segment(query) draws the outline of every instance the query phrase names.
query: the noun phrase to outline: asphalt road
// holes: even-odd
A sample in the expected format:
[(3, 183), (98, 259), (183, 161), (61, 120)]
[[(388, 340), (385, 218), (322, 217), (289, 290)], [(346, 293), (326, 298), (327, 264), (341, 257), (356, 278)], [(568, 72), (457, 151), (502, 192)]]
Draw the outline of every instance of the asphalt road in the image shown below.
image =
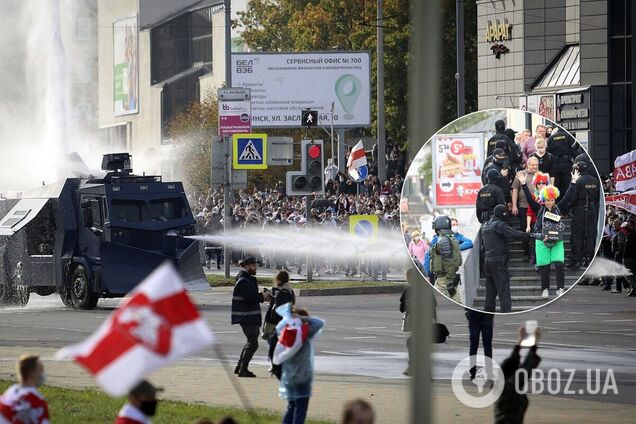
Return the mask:
[[(495, 320), (494, 358), (501, 363), (508, 355), (515, 340), (518, 325), (527, 319), (537, 319), (543, 330), (539, 353), (543, 357), (541, 369), (577, 369), (572, 387), (576, 393), (573, 397), (636, 405), (636, 299), (601, 291), (596, 287), (576, 287), (560, 300), (538, 310), (519, 315), (497, 316)], [(298, 302), (326, 321), (326, 328), (315, 344), (317, 372), (324, 374), (353, 375), (386, 378), (401, 378), (407, 361), (405, 343), (407, 334), (400, 332), (401, 316), (398, 310), (398, 295), (301, 297)], [(82, 340), (92, 333), (118, 304), (120, 300), (102, 300), (95, 311), (73, 311), (65, 308), (56, 296), (45, 297), (34, 296), (26, 309), (0, 309), (0, 346), (24, 346), (37, 351), (38, 347), (60, 347)], [(468, 332), (463, 310), (445, 299), (438, 296), (438, 319), (449, 327), (451, 336), (447, 344), (434, 346), (434, 380), (450, 384), (451, 373), (456, 364), (468, 354)], [(215, 335), (228, 361), (234, 362), (244, 342), (240, 329), (229, 324), (231, 288), (221, 288), (195, 294), (194, 298)], [(589, 369), (600, 369), (603, 380), (609, 368), (613, 370), (619, 390), (619, 395), (593, 396), (580, 394), (578, 390), (585, 387), (585, 370)], [(220, 361), (213, 350), (197, 353), (193, 359), (211, 363)], [(256, 363), (265, 364), (265, 344), (263, 341), (255, 358)], [(567, 374), (563, 372), (560, 379), (567, 379)]]

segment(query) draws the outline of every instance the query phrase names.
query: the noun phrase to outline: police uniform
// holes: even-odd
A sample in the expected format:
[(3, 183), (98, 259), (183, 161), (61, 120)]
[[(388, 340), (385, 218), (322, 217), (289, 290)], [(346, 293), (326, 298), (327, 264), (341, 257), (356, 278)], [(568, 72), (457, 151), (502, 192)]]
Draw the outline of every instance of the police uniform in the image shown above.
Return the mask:
[(570, 134), (559, 130), (556, 134), (552, 134), (548, 139), (546, 152), (553, 154), (553, 168), (551, 177), (555, 177), (554, 184), (561, 193), (565, 193), (570, 185), (572, 166), (573, 160), (577, 153), (576, 140)]
[(478, 221), (483, 224), (485, 222), (491, 217), (495, 207), (500, 204), (502, 205), (506, 205), (506, 198), (504, 193), (500, 187), (493, 182), (490, 182), (480, 189), (477, 195), (476, 212)]
[(571, 208), (572, 213), (571, 228), (571, 235), (570, 239), (572, 247), (572, 253), (571, 262), (568, 267), (576, 269), (581, 261), (585, 267), (593, 258), (596, 245), (597, 223), (599, 208), (600, 184), (599, 180), (593, 175), (594, 171), (593, 167), (585, 165), (585, 169), (580, 171), (582, 174), (575, 184)]
[(458, 242), (453, 236), (453, 234), (449, 229), (441, 234), (439, 236), (436, 244), (430, 248), (431, 260), (431, 270), (435, 276), (435, 287), (441, 293), (461, 304), (461, 301), (457, 290), (451, 297), (447, 286), (454, 281), (457, 273), (462, 263), (462, 259)]
[(493, 216), (481, 226), (481, 236), (485, 251), (485, 262), (484, 267), (486, 279), (486, 294), (484, 311), (489, 312), (495, 312), (497, 295), (499, 297), (500, 307), (500, 313), (511, 312), (512, 306), (510, 287), (510, 280), (508, 268), (509, 241), (513, 239), (527, 241), (531, 238), (530, 234), (511, 228), (505, 220), (509, 214), (505, 206), (500, 205), (495, 208)]

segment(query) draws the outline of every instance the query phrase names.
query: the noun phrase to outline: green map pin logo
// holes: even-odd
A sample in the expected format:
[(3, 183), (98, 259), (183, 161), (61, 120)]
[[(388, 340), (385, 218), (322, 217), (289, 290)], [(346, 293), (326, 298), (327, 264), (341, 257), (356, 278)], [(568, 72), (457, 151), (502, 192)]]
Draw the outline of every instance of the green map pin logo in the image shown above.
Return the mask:
[(360, 94), (361, 90), (361, 83), (359, 79), (353, 75), (349, 74), (345, 74), (336, 81), (335, 88), (335, 93), (339, 101), (346, 113), (344, 115), (344, 119), (349, 120), (354, 118), (352, 112)]

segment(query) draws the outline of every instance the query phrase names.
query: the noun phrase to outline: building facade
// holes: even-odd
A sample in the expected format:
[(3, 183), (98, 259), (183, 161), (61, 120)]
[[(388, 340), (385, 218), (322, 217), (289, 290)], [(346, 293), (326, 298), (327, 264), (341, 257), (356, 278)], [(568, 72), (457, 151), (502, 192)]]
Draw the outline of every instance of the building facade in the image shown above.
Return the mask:
[(514, 107), (537, 113), (569, 130), (589, 151), (601, 173), (610, 173), (615, 157), (636, 148), (633, 137), (634, 110), (632, 106), (633, 92), (632, 78), (635, 56), (633, 52), (632, 35), (635, 24), (632, 0), (479, 0), (477, 4), (478, 20), (478, 105), (480, 109), (499, 107)]
[(173, 0), (166, 2), (147, 0), (100, 0), (98, 9), (99, 47), (99, 124), (102, 142), (110, 149), (131, 151), (136, 170), (162, 174), (169, 178), (174, 175), (169, 158), (174, 145), (168, 132), (169, 122), (191, 103), (199, 101), (222, 85), (225, 77), (224, 12), (221, 0)]

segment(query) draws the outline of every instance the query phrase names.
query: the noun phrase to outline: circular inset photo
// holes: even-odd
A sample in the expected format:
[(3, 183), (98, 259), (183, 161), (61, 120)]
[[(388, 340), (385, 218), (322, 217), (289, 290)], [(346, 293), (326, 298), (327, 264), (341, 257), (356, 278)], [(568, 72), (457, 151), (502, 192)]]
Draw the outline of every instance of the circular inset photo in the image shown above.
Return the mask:
[(594, 258), (603, 233), (603, 192), (598, 171), (588, 155), (585, 146), (564, 129), (540, 115), (513, 109), (490, 109), (463, 116), (440, 130), (421, 148), (408, 170), (401, 197), (401, 222), (408, 253), (428, 281), (441, 293), (458, 304), (475, 310), (496, 313), (525, 312), (556, 300), (576, 284)]

